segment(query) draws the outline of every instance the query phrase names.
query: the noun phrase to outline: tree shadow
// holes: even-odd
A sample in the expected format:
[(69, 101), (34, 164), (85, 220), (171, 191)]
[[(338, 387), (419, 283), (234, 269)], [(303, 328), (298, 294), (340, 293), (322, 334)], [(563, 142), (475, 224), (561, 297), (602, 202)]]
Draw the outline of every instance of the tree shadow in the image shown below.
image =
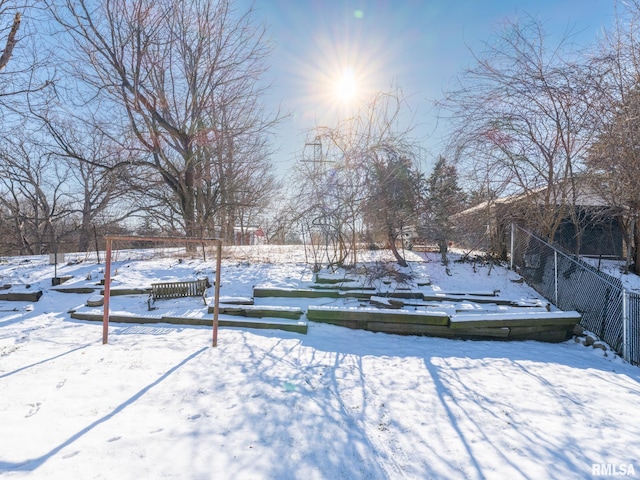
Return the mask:
[(8, 462), (0, 460), (0, 472), (8, 470), (19, 471), (34, 471), (52, 457), (100, 425), (106, 422), (121, 412), (128, 406), (134, 403), (154, 387), (166, 380), (170, 376), (186, 364), (204, 352), (210, 349), (210, 347), (204, 347), (190, 355), (161, 375), (158, 379), (141, 389), (133, 395), (113, 409), (111, 412), (95, 421), (66, 440), (39, 457), (29, 459), (19, 462)]
[(10, 372), (0, 374), (0, 379), (5, 378), (28, 369), (47, 363), (65, 356), (75, 352), (87, 348), (93, 344), (85, 344), (62, 353), (51, 357), (16, 369)]

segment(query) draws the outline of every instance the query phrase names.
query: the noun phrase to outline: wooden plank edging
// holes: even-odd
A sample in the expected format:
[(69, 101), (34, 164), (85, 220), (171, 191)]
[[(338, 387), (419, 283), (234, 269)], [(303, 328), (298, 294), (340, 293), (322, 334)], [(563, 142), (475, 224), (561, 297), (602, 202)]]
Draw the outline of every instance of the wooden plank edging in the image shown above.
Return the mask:
[[(268, 317), (291, 319), (298, 320), (304, 312), (298, 307), (268, 306), (264, 305), (244, 305), (222, 304), (219, 307), (219, 313), (224, 314), (241, 316), (257, 318)], [(208, 308), (208, 313), (213, 313), (214, 307), (210, 305)]]
[(9, 301), (19, 301), (36, 302), (42, 297), (43, 293), (40, 289), (39, 291), (27, 292), (18, 292), (0, 293), (0, 300)]
[(395, 323), (402, 324), (410, 324), (433, 325), (446, 326), (449, 322), (449, 316), (443, 312), (416, 312), (393, 309), (357, 308), (351, 309), (347, 308), (314, 306), (309, 306), (307, 313), (308, 320), (341, 322), (342, 321)]
[[(165, 323), (181, 325), (212, 326), (212, 319), (199, 317), (157, 316), (139, 316), (117, 315), (109, 315), (109, 321), (115, 323), (140, 324), (146, 324)], [(301, 321), (293, 322), (266, 320), (261, 321), (253, 320), (219, 318), (218, 325), (222, 327), (255, 328), (253, 329), (274, 329), (299, 333), (306, 334), (308, 329), (307, 323)], [(103, 313), (95, 313), (71, 311), (69, 316), (74, 319), (79, 320), (102, 322), (103, 318)]]
[(452, 316), (450, 322), (450, 328), (454, 329), (461, 328), (500, 327), (520, 327), (543, 326), (571, 326), (580, 323), (581, 316), (578, 312), (572, 311), (557, 311), (555, 312), (521, 312), (499, 313), (460, 314)]
[(262, 287), (254, 287), (253, 294), (254, 297), (277, 297), (300, 298), (345, 298), (350, 297), (354, 298), (367, 299), (374, 295), (375, 291), (368, 291), (356, 290), (344, 291), (327, 289), (305, 288)]

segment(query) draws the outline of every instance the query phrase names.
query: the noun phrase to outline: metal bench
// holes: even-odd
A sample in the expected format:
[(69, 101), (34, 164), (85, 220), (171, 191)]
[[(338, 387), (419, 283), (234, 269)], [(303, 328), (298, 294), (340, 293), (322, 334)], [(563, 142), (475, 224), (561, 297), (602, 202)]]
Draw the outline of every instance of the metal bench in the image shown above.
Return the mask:
[(208, 278), (203, 278), (195, 280), (176, 281), (166, 282), (151, 283), (151, 293), (148, 300), (148, 309), (153, 310), (152, 306), (156, 300), (165, 299), (169, 299), (187, 297), (202, 297), (206, 306), (206, 291), (211, 285)]

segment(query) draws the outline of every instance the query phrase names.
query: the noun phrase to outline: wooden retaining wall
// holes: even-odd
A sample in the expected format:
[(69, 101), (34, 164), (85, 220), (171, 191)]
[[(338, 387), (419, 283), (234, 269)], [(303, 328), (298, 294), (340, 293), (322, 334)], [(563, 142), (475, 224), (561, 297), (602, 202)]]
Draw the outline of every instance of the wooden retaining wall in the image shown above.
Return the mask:
[(436, 312), (416, 312), (400, 311), (393, 309), (356, 308), (350, 309), (346, 308), (315, 306), (308, 306), (307, 317), (310, 320), (316, 320), (328, 323), (333, 323), (345, 326), (356, 325), (350, 328), (366, 328), (369, 322), (396, 324), (426, 325), (435, 326), (448, 326), (449, 318), (446, 313)]
[[(295, 307), (272, 306), (258, 305), (241, 305), (221, 304), (219, 307), (219, 313), (224, 314), (254, 318), (270, 317), (292, 319), (300, 319), (303, 313), (302, 309)], [(208, 309), (208, 313), (213, 313), (214, 307), (210, 305)]]
[(0, 293), (0, 300), (7, 301), (14, 301), (37, 302), (42, 296), (44, 292), (37, 290), (39, 291), (27, 292), (16, 292)]
[[(238, 318), (218, 318), (218, 327), (232, 327), (262, 329), (274, 329), (305, 334), (307, 333), (308, 327), (307, 323), (303, 321), (290, 321), (274, 319), (256, 320), (246, 320)], [(109, 315), (109, 323), (148, 324), (164, 323), (181, 325), (212, 326), (212, 318), (203, 318), (172, 316), (159, 316), (147, 315), (143, 316), (127, 315)], [(103, 318), (102, 313), (75, 311), (70, 311), (71, 318), (79, 320), (102, 322)]]
[(341, 298), (350, 297), (354, 298), (367, 299), (376, 294), (374, 290), (349, 290), (348, 292), (332, 289), (300, 288), (257, 287), (254, 287), (253, 294), (254, 298), (263, 297), (310, 298)]
[(580, 314), (576, 312), (528, 312), (467, 314), (450, 316), (442, 312), (418, 312), (390, 309), (375, 309), (371, 308), (351, 309), (332, 307), (318, 307), (310, 306), (306, 316), (309, 320), (342, 326), (348, 328), (407, 335), (422, 335), (451, 338), (487, 338), (511, 340), (536, 340), (548, 342), (561, 342), (569, 338), (575, 325), (580, 322)]
[[(420, 335), (450, 338), (518, 340), (536, 340), (550, 342), (560, 342), (570, 338), (574, 326), (580, 322), (581, 316), (576, 312), (547, 311), (547, 307), (535, 300), (517, 301), (497, 297), (496, 292), (456, 293), (437, 293), (426, 295), (421, 292), (406, 290), (396, 290), (392, 292), (379, 292), (374, 289), (350, 288), (340, 288), (329, 283), (329, 287), (293, 288), (255, 287), (252, 298), (230, 298), (219, 304), (219, 326), (265, 329), (270, 328), (307, 334), (307, 322), (299, 320), (305, 312), (298, 307), (253, 305), (253, 298), (275, 297), (292, 298), (359, 299), (358, 303), (372, 305), (352, 308), (329, 306), (309, 306), (306, 313), (308, 320), (336, 325), (354, 329), (405, 335)], [(210, 326), (213, 319), (174, 316), (134, 315), (118, 315), (112, 314), (109, 321), (124, 323), (166, 323)], [(80, 320), (102, 321), (102, 313), (75, 311), (70, 316)], [(492, 307), (476, 306), (468, 310), (469, 303), (501, 305), (505, 312), (496, 312)], [(146, 289), (122, 289), (121, 293), (132, 294), (149, 293)], [(213, 307), (209, 305), (208, 314), (213, 313)], [(460, 308), (451, 307), (451, 303), (459, 304)]]

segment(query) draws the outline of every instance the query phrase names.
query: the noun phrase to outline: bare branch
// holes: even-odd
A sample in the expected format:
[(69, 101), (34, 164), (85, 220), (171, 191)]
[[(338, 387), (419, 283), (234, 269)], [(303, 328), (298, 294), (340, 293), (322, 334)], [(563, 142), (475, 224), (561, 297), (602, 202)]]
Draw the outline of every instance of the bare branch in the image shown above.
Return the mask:
[(21, 20), (21, 13), (17, 11), (14, 17), (12, 28), (9, 33), (5, 47), (0, 58), (0, 72), (4, 69), (8, 63), (12, 55), (14, 48), (18, 41), (17, 37), (17, 33), (20, 26)]

